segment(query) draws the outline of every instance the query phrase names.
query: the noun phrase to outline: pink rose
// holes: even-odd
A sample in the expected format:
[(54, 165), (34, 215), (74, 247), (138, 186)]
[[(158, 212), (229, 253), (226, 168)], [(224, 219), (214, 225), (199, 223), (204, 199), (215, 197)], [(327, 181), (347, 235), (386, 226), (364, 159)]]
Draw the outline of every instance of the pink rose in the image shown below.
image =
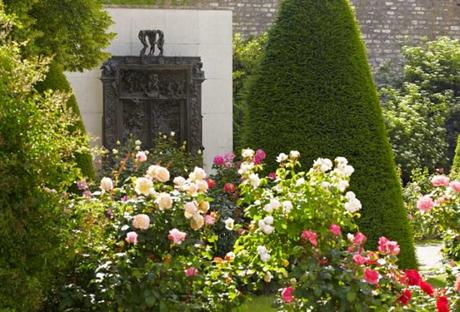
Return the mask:
[(456, 281), (454, 287), (457, 292), (460, 292), (460, 274), (456, 276)]
[(185, 268), (184, 272), (187, 277), (193, 277), (197, 276), (199, 271), (198, 270), (198, 269), (194, 267), (190, 267), (186, 269)]
[(391, 255), (397, 256), (400, 252), (400, 248), (397, 242), (388, 240), (387, 238), (382, 236), (382, 237), (379, 238), (379, 244), (378, 249), (381, 253)]
[(449, 185), (449, 179), (447, 176), (443, 175), (436, 175), (438, 176), (434, 176), (431, 181), (432, 185), (436, 187), (447, 186)]
[(142, 163), (143, 162), (147, 161), (147, 154), (143, 151), (138, 151), (136, 155), (136, 159), (137, 161)]
[(175, 228), (169, 231), (168, 239), (174, 243), (175, 244), (180, 245), (185, 239), (187, 235), (185, 232), (182, 232)]
[(364, 273), (364, 280), (368, 283), (372, 285), (377, 285), (379, 280), (379, 274), (377, 271), (367, 268)]
[(341, 233), (341, 228), (340, 226), (336, 224), (331, 224), (333, 225), (330, 225), (329, 229), (330, 233), (331, 233), (335, 236), (339, 236), (343, 233)]
[(354, 236), (353, 243), (356, 245), (361, 245), (365, 243), (367, 239), (367, 238), (363, 233), (359, 232), (357, 232)]
[(276, 180), (277, 175), (276, 174), (275, 172), (271, 172), (268, 174), (268, 178), (271, 180)]
[(460, 182), (458, 181), (454, 181), (450, 183), (450, 186), (455, 192), (460, 193)]
[(294, 296), (293, 295), (294, 289), (291, 287), (285, 287), (287, 288), (283, 288), (281, 292), (281, 296), (284, 302), (286, 303), (290, 303), (294, 300)]
[(357, 253), (353, 255), (353, 261), (358, 265), (362, 265), (366, 263), (369, 259), (365, 257), (358, 253)]
[(132, 231), (130, 232), (128, 232), (126, 237), (125, 240), (128, 244), (131, 244), (136, 245), (138, 242), (137, 237), (138, 239), (138, 234), (136, 232)]
[(205, 223), (208, 225), (214, 225), (216, 220), (215, 221), (215, 217), (209, 214), (208, 213), (205, 217)]
[(422, 212), (429, 212), (433, 208), (435, 203), (431, 197), (427, 195), (424, 196), (418, 200), (417, 204), (417, 208)]
[(266, 154), (262, 149), (258, 149), (255, 154), (254, 158), (254, 162), (255, 164), (259, 164), (266, 158)]
[(219, 166), (223, 165), (225, 162), (225, 161), (224, 157), (220, 155), (217, 155), (215, 156), (213, 161), (214, 165)]
[(317, 233), (316, 233), (312, 231), (304, 230), (301, 235), (301, 238), (304, 240), (308, 240), (312, 246), (317, 247), (318, 244), (317, 239)]

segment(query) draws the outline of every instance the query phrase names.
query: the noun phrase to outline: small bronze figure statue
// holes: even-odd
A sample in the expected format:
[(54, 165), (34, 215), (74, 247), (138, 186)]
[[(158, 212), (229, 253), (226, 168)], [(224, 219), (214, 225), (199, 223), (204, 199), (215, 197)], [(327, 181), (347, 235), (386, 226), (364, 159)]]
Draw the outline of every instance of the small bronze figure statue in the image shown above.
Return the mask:
[(138, 37), (144, 47), (141, 49), (140, 56), (142, 57), (147, 55), (146, 52), (149, 46), (150, 46), (150, 50), (148, 54), (148, 56), (154, 56), (155, 52), (155, 46), (157, 47), (160, 52), (159, 56), (163, 56), (164, 48), (164, 35), (163, 31), (159, 30), (143, 30), (139, 31)]

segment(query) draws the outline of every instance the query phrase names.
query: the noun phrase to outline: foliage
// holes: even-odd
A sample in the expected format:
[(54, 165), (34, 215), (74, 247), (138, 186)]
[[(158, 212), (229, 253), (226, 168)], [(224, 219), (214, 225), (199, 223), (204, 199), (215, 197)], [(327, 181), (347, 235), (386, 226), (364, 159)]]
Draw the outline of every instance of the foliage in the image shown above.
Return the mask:
[(435, 225), (438, 226), (443, 235), (443, 237), (446, 247), (446, 252), (449, 257), (456, 260), (460, 260), (460, 224), (458, 221), (460, 217), (460, 180), (450, 180), (446, 175), (436, 175), (431, 179), (432, 187), (430, 191), (419, 198), (417, 205), (421, 215), (428, 215), (431, 220), (434, 220)]
[(460, 138), (460, 134), (457, 141), (457, 143), (455, 153), (455, 155), (451, 171), (451, 176), (454, 178), (460, 178)]
[(396, 156), (396, 162), (400, 166), (404, 181), (407, 182), (411, 171), (420, 168), (429, 168), (431, 169), (448, 166), (445, 162), (447, 149), (445, 124), (449, 116), (449, 109), (450, 93), (442, 94), (430, 94), (422, 90), (418, 85), (411, 83), (405, 83), (401, 91), (391, 88), (387, 89), (383, 88), (381, 92), (385, 100), (382, 104), (384, 113), (385, 122), (393, 149)]
[[(45, 79), (36, 85), (36, 89), (40, 92), (45, 92), (49, 90), (61, 91), (68, 93), (72, 93), (72, 90), (68, 81), (64, 74), (63, 67), (54, 60), (50, 65)], [(88, 150), (76, 155), (76, 159), (78, 166), (81, 170), (83, 175), (91, 179), (95, 179), (95, 172), (93, 166), (92, 156), (88, 148)], [(80, 116), (80, 111), (75, 96), (72, 94), (69, 98), (66, 104), (68, 108), (72, 111), (75, 116)], [(80, 117), (77, 119), (74, 129), (78, 132), (86, 133), (84, 125)], [(89, 147), (87, 143), (85, 146)]]
[(237, 33), (233, 37), (233, 94), (234, 98), (233, 113), (233, 133), (234, 143), (233, 145), (235, 150), (240, 150), (242, 147), (241, 139), (244, 114), (245, 110), (244, 91), (244, 86), (254, 71), (261, 57), (263, 50), (268, 38), (266, 32), (257, 37), (243, 38), (241, 34)]
[(403, 195), (406, 208), (409, 214), (409, 219), (412, 225), (415, 240), (424, 240), (441, 239), (443, 235), (433, 215), (429, 214), (421, 214), (417, 206), (417, 201), (422, 195), (430, 192), (433, 187), (431, 183), (432, 176), (430, 176), (428, 169), (420, 170), (422, 169), (417, 169), (412, 172), (410, 180), (403, 189)]
[(15, 27), (8, 16), (1, 9), (0, 15), (0, 173), (2, 178), (0, 184), (2, 191), (0, 195), (0, 281), (0, 310), (35, 311), (40, 308), (43, 298), (52, 287), (58, 276), (57, 272), (66, 266), (68, 261), (68, 240), (65, 223), (68, 215), (63, 194), (80, 173), (75, 163), (75, 156), (81, 146), (86, 143), (86, 138), (78, 131), (69, 132), (75, 126), (76, 120), (70, 110), (64, 106), (69, 96), (62, 92), (48, 92), (40, 95), (33, 86), (45, 76), (49, 59), (35, 57), (23, 59), (20, 52), (26, 46), (15, 43), (8, 38), (9, 31)]
[[(411, 231), (403, 205), (401, 190), (385, 128), (380, 107), (367, 62), (365, 50), (358, 28), (348, 1), (315, 1), (287, 0), (282, 3), (277, 21), (270, 31), (264, 56), (250, 83), (247, 99), (248, 111), (246, 122), (245, 145), (265, 149), (270, 159), (282, 150), (298, 149), (303, 155), (303, 163), (309, 165), (316, 158), (343, 155), (356, 165), (357, 173), (351, 188), (362, 199), (365, 209), (359, 222), (363, 231), (370, 237), (369, 241), (374, 242), (383, 235), (394, 239), (398, 238), (402, 248), (401, 263), (403, 267), (416, 267)], [(269, 161), (269, 167), (274, 168), (274, 161)]]
[(4, 0), (6, 12), (15, 14), (23, 26), (14, 32), (15, 38), (19, 41), (30, 41), (27, 51), (34, 54), (53, 56), (57, 63), (64, 65), (65, 70), (74, 71), (93, 68), (109, 56), (102, 50), (108, 46), (114, 35), (106, 32), (112, 22), (110, 16), (103, 9), (100, 1), (96, 0)]
[[(398, 164), (402, 167), (407, 178), (412, 168), (423, 167), (429, 164), (431, 169), (443, 159), (447, 159), (449, 163), (440, 163), (444, 166), (449, 164), (453, 157), (457, 135), (460, 131), (460, 125), (459, 121), (460, 109), (460, 41), (442, 37), (434, 41), (425, 42), (419, 46), (413, 47), (403, 47), (402, 51), (404, 67), (402, 71), (396, 66), (388, 65), (377, 74), (376, 78), (383, 86), (383, 98), (385, 114), (388, 118), (387, 125), (397, 158)], [(426, 153), (426, 149), (417, 149), (414, 144), (416, 139), (422, 147), (438, 146), (438, 152), (432, 154)], [(418, 134), (416, 138), (405, 141), (405, 137), (411, 133)], [(392, 115), (402, 117), (396, 124), (393, 120)], [(412, 110), (414, 115), (407, 115), (405, 123), (403, 115)], [(409, 129), (404, 134), (400, 127)], [(439, 116), (434, 120), (430, 113)], [(408, 155), (415, 155), (414, 159), (410, 160)], [(404, 113), (400, 113), (399, 109), (403, 109)], [(431, 139), (427, 134), (432, 133)]]

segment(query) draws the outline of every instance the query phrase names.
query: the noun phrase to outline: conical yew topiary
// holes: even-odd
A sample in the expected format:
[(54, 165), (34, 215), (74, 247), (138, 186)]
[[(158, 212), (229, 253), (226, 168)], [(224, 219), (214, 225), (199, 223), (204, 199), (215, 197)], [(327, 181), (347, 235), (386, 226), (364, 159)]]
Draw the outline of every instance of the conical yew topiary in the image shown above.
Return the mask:
[(455, 154), (451, 171), (451, 177), (454, 179), (460, 179), (460, 136), (458, 136), (457, 143), (456, 147)]
[[(64, 69), (62, 65), (53, 61), (49, 67), (48, 72), (44, 81), (38, 83), (36, 87), (38, 91), (54, 90), (68, 92), (73, 92), (71, 87), (64, 73)], [(82, 175), (91, 179), (95, 179), (95, 172), (90, 151), (82, 153), (77, 153), (75, 156), (77, 165), (81, 169)], [(84, 135), (86, 132), (85, 127), (81, 118), (79, 107), (75, 97), (73, 93), (67, 102), (68, 109), (69, 107), (77, 117), (78, 121), (75, 125), (75, 130), (80, 130)]]
[(314, 159), (321, 157), (334, 158), (338, 156), (345, 156), (355, 168), (351, 188), (362, 202), (363, 206), (360, 228), (367, 235), (371, 244), (375, 244), (381, 235), (398, 241), (401, 247), (400, 262), (401, 267), (416, 267), (416, 261), (412, 233), (403, 202), (400, 183), (384, 125), (382, 114), (360, 33), (349, 0), (285, 0), (281, 5), (278, 19), (270, 31), (265, 53), (247, 89), (247, 114), (245, 122), (245, 142), (247, 146), (263, 148), (274, 159), (278, 153), (293, 150), (300, 150), (305, 166), (311, 166)]

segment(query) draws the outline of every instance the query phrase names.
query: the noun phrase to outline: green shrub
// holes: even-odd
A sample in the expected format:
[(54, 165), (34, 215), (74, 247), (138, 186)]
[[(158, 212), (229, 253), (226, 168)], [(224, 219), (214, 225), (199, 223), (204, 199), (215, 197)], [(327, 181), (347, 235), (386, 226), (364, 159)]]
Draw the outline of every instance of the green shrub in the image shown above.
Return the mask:
[(7, 36), (13, 26), (8, 17), (4, 15), (0, 4), (0, 189), (0, 300), (0, 311), (38, 311), (44, 298), (59, 276), (58, 272), (67, 265), (69, 241), (66, 229), (67, 212), (64, 193), (80, 173), (75, 164), (75, 154), (86, 141), (85, 137), (78, 131), (70, 131), (76, 121), (71, 112), (64, 106), (69, 96), (62, 92), (48, 92), (41, 94), (33, 88), (37, 81), (42, 80), (45, 76), (49, 60), (45, 58), (35, 58), (23, 59), (20, 52), (24, 46), (10, 41)]
[(248, 112), (245, 124), (245, 143), (249, 146), (264, 148), (269, 159), (284, 150), (299, 150), (306, 166), (310, 166), (313, 160), (319, 157), (345, 156), (354, 165), (357, 173), (352, 183), (352, 188), (363, 203), (363, 216), (359, 222), (362, 229), (369, 237), (369, 242), (376, 242), (381, 235), (397, 240), (401, 245), (401, 266), (406, 267), (416, 267), (412, 235), (403, 204), (401, 190), (376, 91), (372, 80), (363, 42), (349, 2), (345, 0), (310, 1), (304, 0), (286, 0), (281, 6), (278, 20), (269, 33), (265, 54), (251, 82), (247, 96)]
[[(414, 115), (408, 115), (401, 119), (401, 123), (395, 124), (391, 118), (386, 120), (397, 161), (403, 170), (404, 177), (407, 178), (413, 168), (427, 166), (430, 170), (435, 169), (434, 165), (443, 166), (448, 170), (453, 158), (457, 136), (460, 130), (460, 41), (442, 37), (434, 41), (425, 42), (419, 46), (414, 47), (404, 46), (402, 50), (404, 68), (391, 64), (387, 64), (376, 73), (376, 80), (382, 88), (382, 98), (386, 117), (393, 115), (400, 116), (406, 111), (410, 110), (414, 111)], [(427, 152), (429, 146), (436, 147), (437, 152), (432, 154)], [(436, 119), (431, 115), (438, 116), (442, 110), (444, 120)], [(405, 129), (403, 134), (406, 138), (400, 137), (400, 126)], [(418, 94), (414, 100), (415, 87)], [(388, 94), (400, 94), (396, 97)]]
[[(45, 92), (48, 90), (62, 91), (68, 93), (72, 93), (72, 89), (64, 73), (63, 66), (55, 62), (51, 62), (47, 75), (44, 81), (38, 83), (36, 87), (38, 91)], [(76, 155), (76, 160), (78, 165), (81, 170), (83, 175), (91, 179), (95, 179), (95, 173), (92, 161), (92, 156), (86, 143), (87, 150), (84, 151)], [(82, 133), (86, 133), (85, 127), (82, 121), (78, 104), (74, 95), (72, 94), (65, 105), (72, 111), (75, 116), (78, 116), (78, 120), (72, 130), (81, 132)]]
[(257, 37), (245, 39), (238, 33), (233, 36), (233, 97), (234, 101), (233, 106), (233, 142), (234, 150), (239, 150), (242, 148), (241, 143), (242, 131), (245, 107), (244, 95), (244, 87), (257, 65), (263, 52), (263, 49), (267, 40), (267, 34), (265, 33)]
[(448, 146), (446, 140), (446, 130), (445, 125), (449, 115), (449, 107), (450, 93), (442, 94), (430, 94), (419, 86), (415, 84), (405, 82), (401, 90), (390, 88), (384, 88), (381, 90), (384, 100), (382, 104), (385, 122), (396, 159), (396, 161), (400, 168), (404, 182), (408, 182), (412, 171), (418, 168), (427, 168), (431, 170), (438, 168), (444, 168), (447, 166), (446, 155)]
[(451, 173), (452, 178), (459, 179), (460, 179), (460, 137), (459, 135), (457, 142), (455, 153), (455, 155), (452, 168)]

